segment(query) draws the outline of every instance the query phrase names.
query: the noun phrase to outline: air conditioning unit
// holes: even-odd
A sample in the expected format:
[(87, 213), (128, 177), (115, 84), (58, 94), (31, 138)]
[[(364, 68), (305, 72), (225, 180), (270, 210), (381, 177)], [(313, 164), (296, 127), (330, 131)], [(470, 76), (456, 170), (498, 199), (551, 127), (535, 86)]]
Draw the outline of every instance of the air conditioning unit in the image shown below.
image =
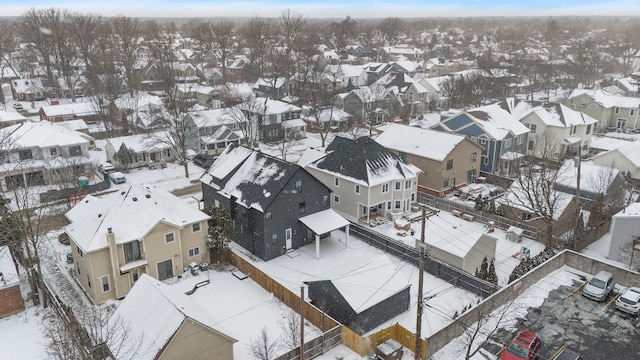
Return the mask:
[(472, 222), (474, 221), (474, 216), (470, 214), (464, 214), (462, 217), (464, 220)]
[(462, 218), (463, 214), (461, 211), (457, 210), (452, 210), (451, 212), (454, 216)]

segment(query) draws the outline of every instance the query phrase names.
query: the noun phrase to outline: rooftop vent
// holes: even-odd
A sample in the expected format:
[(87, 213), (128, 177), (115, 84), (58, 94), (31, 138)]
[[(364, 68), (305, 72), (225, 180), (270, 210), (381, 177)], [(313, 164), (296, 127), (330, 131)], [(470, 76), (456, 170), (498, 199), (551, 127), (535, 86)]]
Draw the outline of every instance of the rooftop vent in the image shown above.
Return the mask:
[(150, 194), (146, 194), (145, 197), (148, 199), (151, 197)]
[(107, 230), (108, 235), (109, 234), (113, 234), (112, 229), (110, 226)]
[(137, 197), (133, 197), (132, 199), (133, 201), (137, 201), (138, 200)]

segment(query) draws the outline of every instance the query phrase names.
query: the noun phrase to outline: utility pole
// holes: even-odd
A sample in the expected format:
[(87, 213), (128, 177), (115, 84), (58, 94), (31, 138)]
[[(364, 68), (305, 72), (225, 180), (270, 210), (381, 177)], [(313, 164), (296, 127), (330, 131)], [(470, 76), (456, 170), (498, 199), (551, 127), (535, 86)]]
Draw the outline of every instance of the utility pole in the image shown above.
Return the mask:
[(578, 151), (577, 160), (574, 164), (577, 168), (577, 172), (576, 193), (575, 198), (576, 208), (575, 221), (573, 238), (572, 245), (573, 245), (571, 250), (576, 250), (576, 235), (578, 232), (578, 227), (580, 223), (578, 219), (581, 214), (580, 188), (581, 176), (581, 140), (578, 144)]
[[(425, 250), (426, 246), (425, 239), (426, 219), (431, 216), (435, 215), (439, 212), (430, 208), (427, 205), (418, 203), (417, 206), (421, 207), (421, 224), (422, 226), (420, 238), (420, 242), (415, 245), (419, 250), (419, 267), (418, 290), (417, 316), (416, 321), (415, 346), (415, 360), (420, 360), (422, 353), (422, 342), (421, 330), (422, 326), (423, 302), (424, 265)], [(427, 210), (430, 210), (429, 214), (427, 214)]]
[(301, 322), (300, 325), (300, 354), (299, 358), (300, 360), (304, 360), (304, 305), (305, 301), (304, 290), (304, 285), (301, 286), (300, 300), (301, 298), (300, 309)]

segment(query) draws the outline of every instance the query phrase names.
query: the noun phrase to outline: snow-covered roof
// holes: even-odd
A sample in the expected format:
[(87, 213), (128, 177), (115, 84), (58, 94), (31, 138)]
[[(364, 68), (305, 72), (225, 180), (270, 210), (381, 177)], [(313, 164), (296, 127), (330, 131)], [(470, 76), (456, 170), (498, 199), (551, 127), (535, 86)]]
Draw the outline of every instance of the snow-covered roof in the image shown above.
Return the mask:
[(106, 235), (110, 227), (115, 235), (116, 243), (120, 244), (142, 239), (153, 227), (162, 222), (181, 228), (190, 224), (202, 221), (210, 218), (205, 213), (188, 205), (172, 194), (153, 185), (132, 185), (125, 189), (99, 197), (88, 195), (65, 214), (72, 223), (65, 227), (65, 231), (82, 250), (88, 253), (108, 247)]
[[(398, 268), (404, 265), (400, 263), (395, 263), (390, 259), (388, 255), (381, 255), (360, 267), (342, 275), (338, 278), (331, 281), (355, 312), (359, 313), (407, 288), (409, 281), (400, 273)], [(362, 284), (368, 284), (363, 287)]]
[(227, 147), (223, 152), (202, 176), (200, 180), (206, 184), (212, 184), (212, 181), (217, 180), (221, 180), (225, 178), (240, 164), (248, 157), (252, 154), (253, 150), (245, 147)]
[[(503, 196), (496, 201), (498, 203), (507, 205), (527, 212), (536, 214), (540, 216), (542, 212), (549, 213), (547, 203), (543, 198), (542, 191), (528, 191), (524, 190), (518, 181), (514, 181), (511, 186)], [(557, 220), (574, 198), (574, 196), (557, 190), (550, 190), (548, 197), (553, 208), (553, 220)], [(534, 205), (528, 201), (528, 195), (535, 197), (536, 195), (540, 197), (539, 199), (534, 201), (541, 207), (538, 209), (534, 209)]]
[(464, 136), (440, 132), (432, 130), (397, 124), (392, 124), (381, 134), (376, 138), (376, 142), (389, 149), (439, 161), (443, 161), (455, 148), (459, 144), (465, 140)]
[(515, 136), (528, 133), (529, 129), (518, 120), (531, 110), (531, 105), (526, 102), (522, 101), (515, 103), (511, 101), (505, 101), (498, 103), (484, 106), (466, 111), (467, 115), (490, 136), (494, 139), (501, 140), (511, 133)]
[[(580, 165), (580, 190), (585, 192), (598, 193), (606, 193), (613, 181), (619, 174), (620, 170), (612, 167), (597, 165), (592, 162), (586, 162), (582, 161)], [(577, 167), (574, 166), (574, 160), (566, 160), (557, 172), (563, 176), (558, 176), (556, 183), (570, 188), (575, 189), (577, 184)]]
[(574, 98), (584, 94), (593, 98), (595, 102), (606, 108), (616, 107), (629, 108), (640, 108), (640, 98), (634, 97), (629, 97), (611, 94), (607, 93), (602, 90), (575, 89), (569, 98)]
[(408, 163), (392, 152), (370, 138), (366, 136), (353, 140), (337, 136), (327, 148), (327, 155), (306, 166), (332, 175), (346, 179), (355, 183), (370, 187), (396, 180), (414, 179), (421, 170), (412, 164)]
[(17, 148), (32, 148), (36, 147), (45, 148), (57, 146), (61, 147), (65, 146), (89, 144), (89, 141), (80, 133), (61, 126), (57, 126), (52, 124), (47, 121), (42, 122), (26, 122), (1, 129), (0, 133), (2, 137), (9, 136), (12, 140), (12, 145)]
[(0, 123), (3, 123), (17, 121), (26, 121), (27, 119), (26, 117), (19, 113), (15, 111), (6, 111), (0, 110)]
[(12, 82), (13, 87), (17, 93), (27, 93), (35, 87), (42, 91), (44, 87), (40, 79), (13, 79)]
[(600, 157), (608, 155), (612, 153), (617, 154), (617, 156), (623, 156), (629, 160), (635, 167), (640, 167), (640, 143), (634, 141), (632, 142), (625, 142), (624, 145), (618, 147), (596, 155), (593, 159), (595, 162)]
[[(167, 343), (174, 335), (185, 320), (191, 319), (226, 337), (231, 341), (237, 342), (226, 329), (221, 329), (214, 317), (192, 298), (176, 289), (157, 280), (143, 273), (131, 290), (109, 319), (109, 323), (113, 329), (122, 333), (108, 338), (108, 345), (115, 357), (124, 355), (123, 352), (135, 350), (135, 358), (141, 360), (151, 360), (156, 359)], [(120, 337), (126, 335), (126, 340)]]
[(282, 113), (299, 111), (303, 110), (301, 108), (292, 104), (277, 100), (269, 99), (263, 97), (259, 97), (254, 100), (258, 103), (264, 104), (266, 99), (266, 110), (264, 114), (267, 115), (282, 114)]
[(571, 127), (581, 125), (587, 125), (596, 124), (597, 120), (590, 116), (581, 112), (573, 110), (566, 106), (559, 103), (548, 103), (536, 108), (532, 111), (546, 126), (563, 127), (569, 128)]
[(80, 117), (90, 115), (94, 115), (98, 113), (93, 103), (72, 103), (70, 104), (64, 104), (44, 106), (41, 108), (47, 116), (51, 117), (69, 115), (74, 115)]
[(228, 109), (220, 108), (221, 109), (216, 109), (193, 112), (190, 112), (188, 116), (192, 118), (195, 124), (198, 128), (216, 126), (235, 123), (236, 121), (233, 117), (229, 115)]
[(344, 218), (335, 211), (331, 209), (327, 209), (322, 211), (302, 217), (299, 220), (315, 233), (318, 234), (324, 234), (329, 232), (346, 226), (350, 224), (350, 222)]
[(169, 148), (169, 146), (154, 139), (153, 136), (166, 136), (166, 133), (160, 132), (155, 135), (148, 135), (140, 134), (117, 137), (107, 139), (107, 142), (111, 144), (117, 152), (123, 144), (128, 149), (138, 153), (144, 153), (152, 151), (156, 151)]

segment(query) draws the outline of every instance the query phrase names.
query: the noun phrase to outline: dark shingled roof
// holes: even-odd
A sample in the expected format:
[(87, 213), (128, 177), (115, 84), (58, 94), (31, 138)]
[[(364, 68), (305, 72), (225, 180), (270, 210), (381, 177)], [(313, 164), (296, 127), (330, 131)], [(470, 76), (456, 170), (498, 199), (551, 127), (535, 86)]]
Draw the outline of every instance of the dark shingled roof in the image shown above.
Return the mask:
[[(238, 202), (248, 208), (256, 204), (260, 206), (262, 210), (267, 209), (269, 205), (277, 196), (291, 178), (301, 167), (295, 164), (288, 162), (258, 151), (254, 151), (251, 155), (245, 158), (240, 166), (236, 167), (232, 174), (228, 179), (225, 184), (221, 184), (221, 191), (233, 195), (236, 191), (241, 194), (238, 198)], [(229, 146), (240, 147), (237, 145), (233, 144)], [(237, 176), (242, 176), (242, 179), (238, 179)]]
[(369, 173), (373, 174), (387, 172), (390, 166), (396, 166), (402, 174), (404, 169), (399, 165), (407, 163), (396, 155), (369, 137), (365, 136), (353, 140), (337, 136), (325, 150), (330, 154), (318, 160), (315, 164), (318, 168), (337, 173), (369, 183)]

